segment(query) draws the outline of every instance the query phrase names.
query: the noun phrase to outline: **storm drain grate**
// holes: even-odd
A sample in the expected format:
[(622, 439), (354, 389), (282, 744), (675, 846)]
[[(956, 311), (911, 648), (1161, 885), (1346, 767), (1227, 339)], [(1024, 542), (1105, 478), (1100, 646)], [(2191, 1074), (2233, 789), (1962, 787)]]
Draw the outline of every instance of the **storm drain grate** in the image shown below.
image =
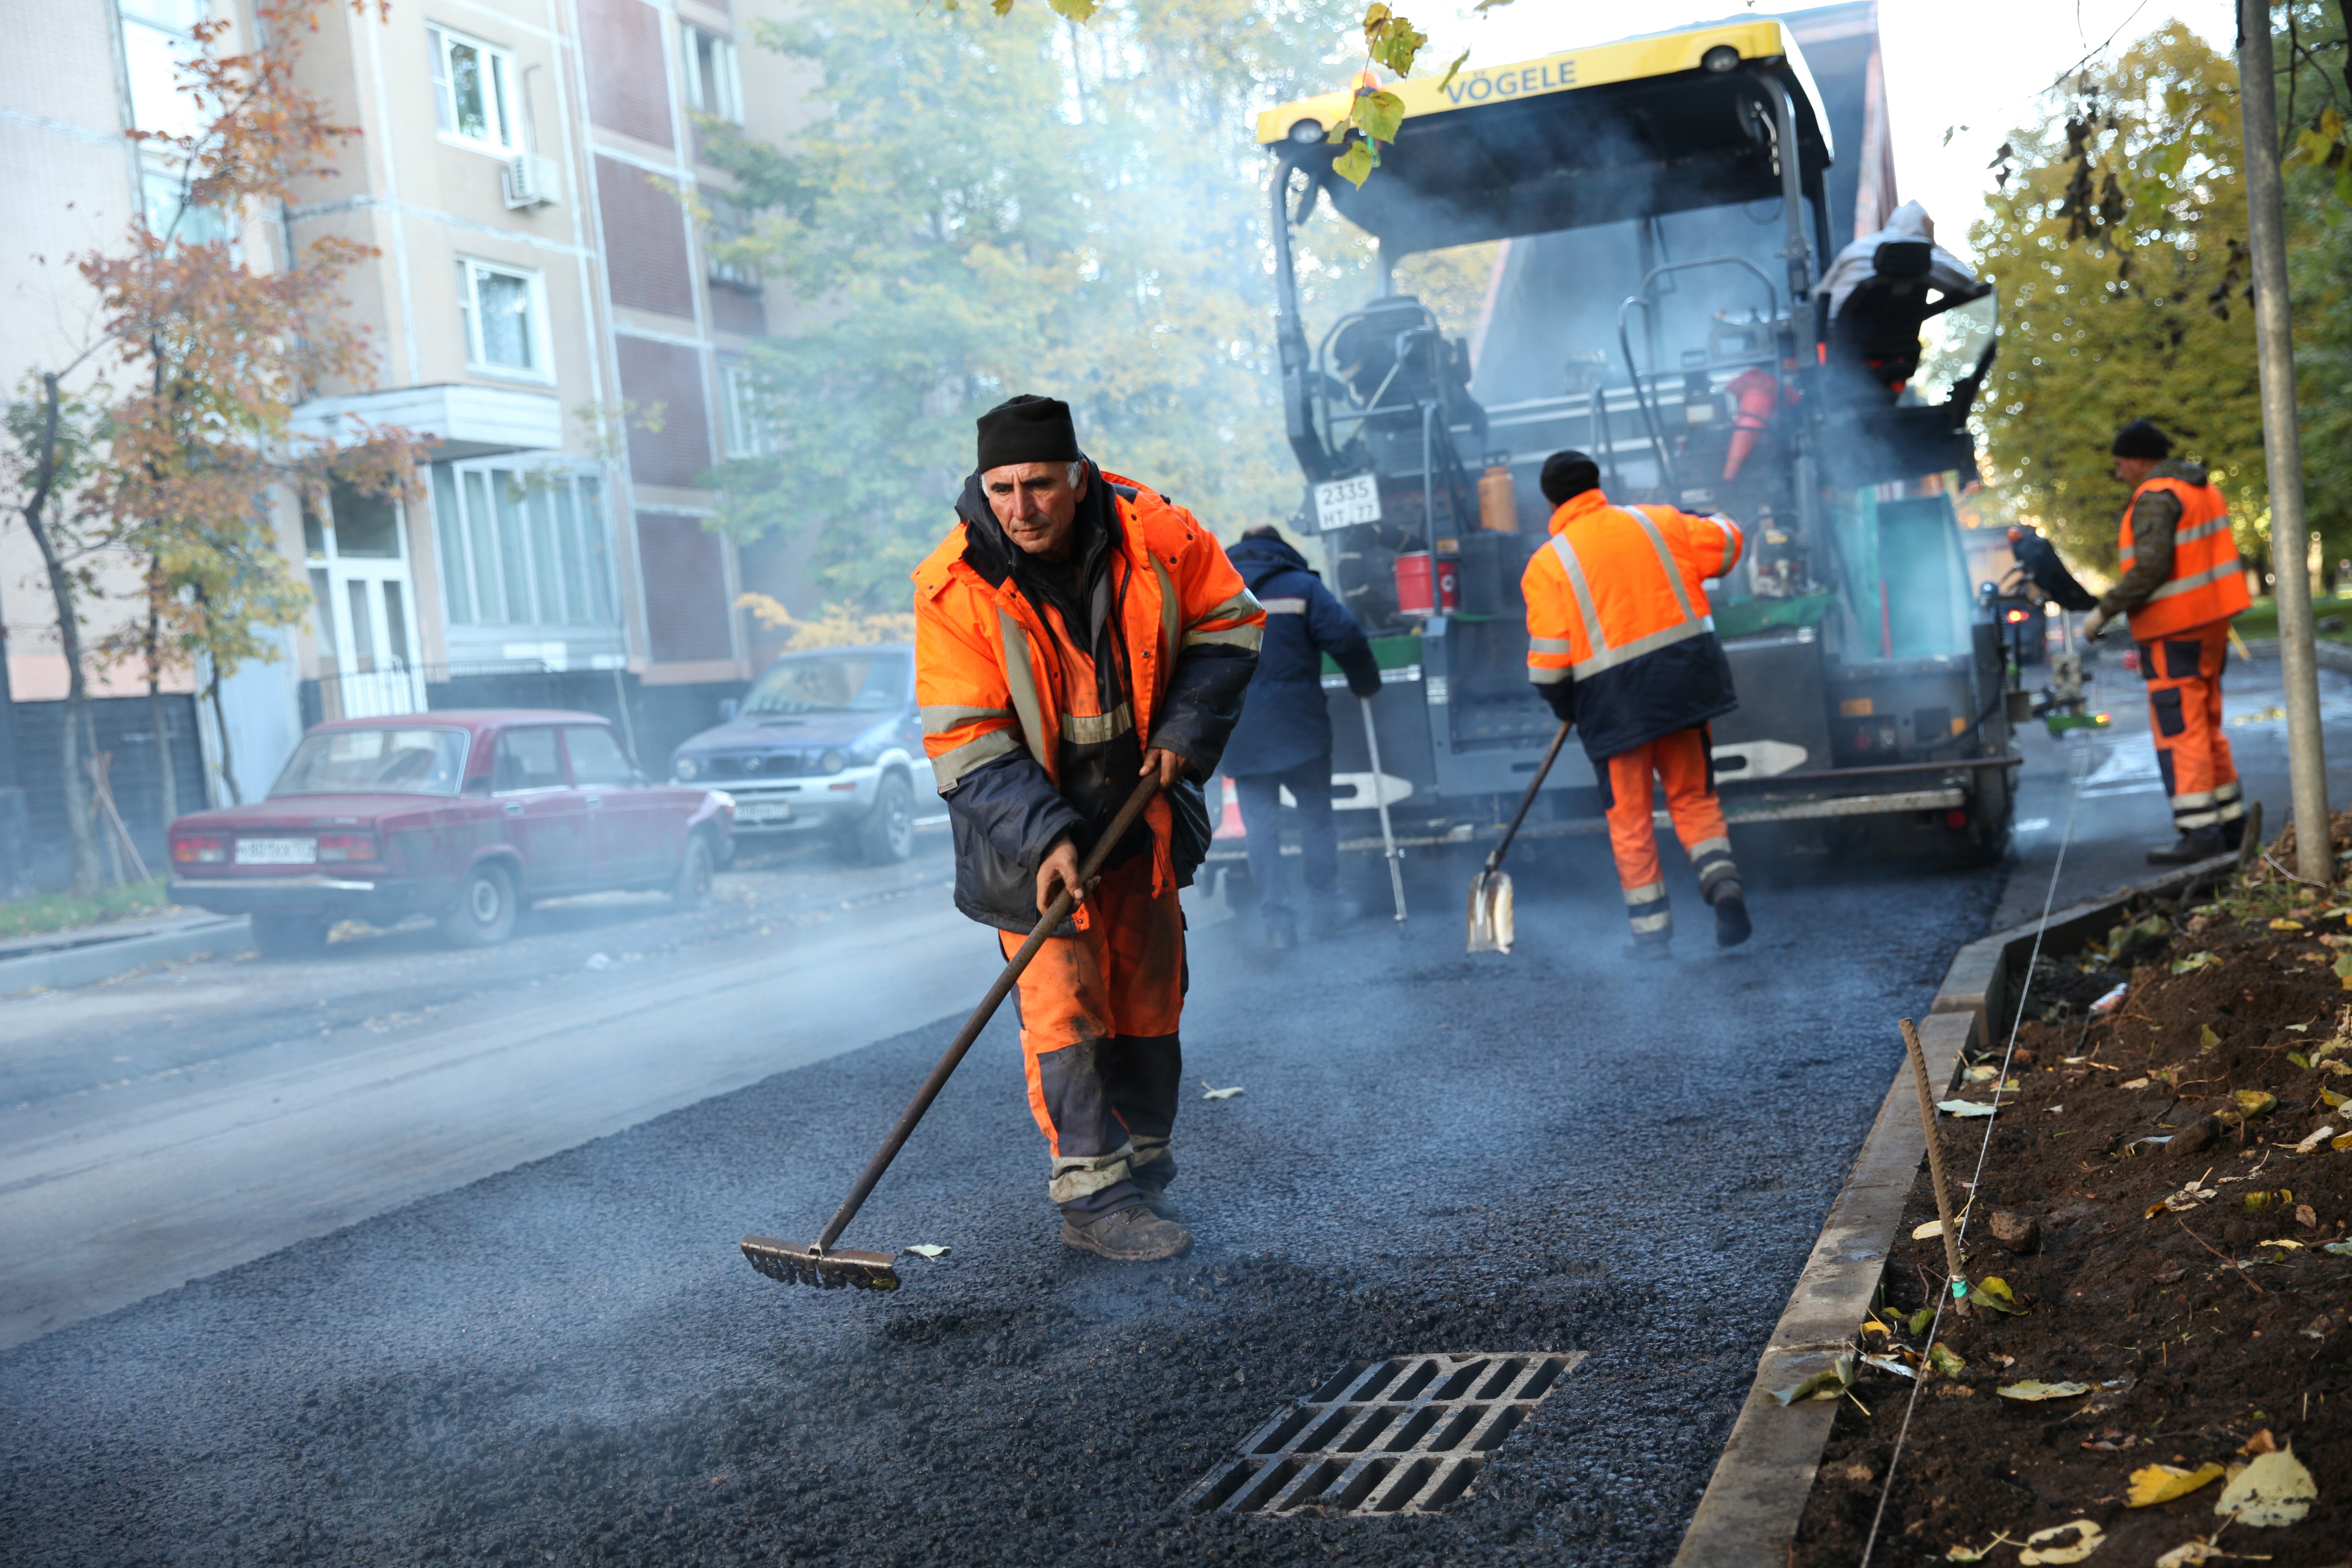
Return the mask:
[(1276, 1415), (1191, 1489), (1181, 1500), (1191, 1511), (1234, 1514), (1393, 1515), (1434, 1512), (1457, 1500), (1475, 1483), (1484, 1465), (1587, 1352), (1449, 1352), (1347, 1364), (1316, 1391)]

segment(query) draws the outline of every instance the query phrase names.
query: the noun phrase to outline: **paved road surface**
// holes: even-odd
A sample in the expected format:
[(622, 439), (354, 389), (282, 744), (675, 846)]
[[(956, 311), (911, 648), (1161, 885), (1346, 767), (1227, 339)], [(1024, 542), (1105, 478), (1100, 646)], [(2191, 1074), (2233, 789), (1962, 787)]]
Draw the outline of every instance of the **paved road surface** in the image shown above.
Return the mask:
[(12, 1343), (350, 1223), (938, 1017), (984, 985), (994, 969), (988, 942), (947, 905), (945, 834), (927, 834), (915, 861), (886, 871), (837, 868), (820, 846), (778, 857), (771, 869), (726, 876), (719, 906), (702, 916), (676, 916), (660, 897), (618, 897), (549, 905), (522, 941), (484, 952), (448, 952), (427, 928), (334, 944), (321, 961), (205, 963), (100, 987), (0, 1002), (0, 1344)]
[[(1770, 1327), (1897, 1059), (1892, 1019), (1925, 1005), (1954, 945), (1986, 930), (2003, 894), (2001, 870), (1759, 884), (1754, 945), (1717, 954), (1681, 869), (1682, 955), (1658, 969), (1616, 960), (1622, 919), (1599, 842), (1554, 843), (1520, 869), (1522, 948), (1509, 958), (1460, 952), (1461, 862), (1416, 862), (1416, 921), (1401, 934), (1381, 920), (1278, 960), (1244, 920), (1195, 931), (1187, 1077), (1245, 1092), (1187, 1104), (1178, 1137), (1198, 1251), (1171, 1265), (1127, 1270), (1059, 1248), (1009, 1029), (999, 1021), (877, 1194), (853, 1242), (952, 1246), (890, 1298), (788, 1290), (754, 1277), (732, 1250), (744, 1228), (813, 1233), (942, 1042), (986, 965), (986, 939), (943, 919), (939, 851), (896, 873), (772, 872), (700, 921), (614, 904), (550, 913), (547, 931), (478, 964), (404, 932), (310, 967), (213, 966), (0, 1009), (7, 1150), (49, 1136), (48, 1192), (8, 1192), (5, 1225), (47, 1227), (34, 1250), (0, 1237), (1, 1281), (46, 1276), (61, 1319), (86, 1268), (122, 1298), (238, 1256), (252, 1259), (0, 1352), (0, 1531), (13, 1562), (768, 1562), (1062, 1563), (1275, 1561), (1663, 1563), (1671, 1553)], [(1591, 1352), (1452, 1511), (1423, 1521), (1220, 1520), (1175, 1513), (1181, 1491), (1281, 1405), (1349, 1362), (1437, 1349)], [(198, 1157), (136, 1182), (90, 1149), (139, 1125), (198, 1124), (250, 1166), (210, 1171)], [(2149, 803), (2130, 794), (2084, 801), (2077, 844), (2122, 840)], [(172, 1266), (135, 1268), (142, 1189)], [(800, 1027), (816, 994), (861, 1028)], [(2037, 747), (2030, 803), (2069, 756)], [(355, 1096), (404, 1130), (370, 1131)], [(775, 1047), (717, 1043), (745, 1027)]]

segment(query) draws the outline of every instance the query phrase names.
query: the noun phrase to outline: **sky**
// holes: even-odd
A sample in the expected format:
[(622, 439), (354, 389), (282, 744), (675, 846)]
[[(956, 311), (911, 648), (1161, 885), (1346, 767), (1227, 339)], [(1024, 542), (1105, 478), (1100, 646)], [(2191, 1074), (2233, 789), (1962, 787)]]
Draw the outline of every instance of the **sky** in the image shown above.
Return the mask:
[[(1967, 257), (1967, 232), (1990, 187), (1987, 167), (2009, 129), (2030, 118), (2042, 89), (2113, 37), (2117, 47), (2172, 19), (2184, 20), (2219, 48), (2230, 49), (2234, 38), (2234, 6), (2224, 0), (1880, 0), (1880, 17), (1899, 195), (1921, 201), (1937, 221), (1938, 242)], [(1468, 46), (1474, 65), (1501, 64), (1628, 36), (1749, 13), (1738, 0), (1522, 0), (1477, 17), (1466, 0), (1406, 0), (1397, 7), (1432, 35), (1425, 57), (1443, 64)], [(1801, 8), (1764, 3), (1756, 11)]]

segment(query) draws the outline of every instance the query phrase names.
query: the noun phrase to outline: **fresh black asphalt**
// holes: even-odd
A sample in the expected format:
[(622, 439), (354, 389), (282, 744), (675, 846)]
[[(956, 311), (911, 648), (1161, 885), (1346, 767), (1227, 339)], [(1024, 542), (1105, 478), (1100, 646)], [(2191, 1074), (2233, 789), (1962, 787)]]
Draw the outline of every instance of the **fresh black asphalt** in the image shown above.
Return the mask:
[[(844, 1244), (951, 1246), (891, 1297), (787, 1289), (757, 1277), (734, 1250), (743, 1230), (814, 1235), (959, 1020), (778, 1077), (0, 1352), (0, 1560), (11, 1564), (543, 1563), (1144, 1564), (1151, 1562), (1664, 1564), (1673, 1554), (1768, 1335), (1900, 1055), (1893, 1020), (1925, 1007), (1955, 946), (1981, 933), (2001, 887), (1999, 870), (1900, 872), (1756, 889), (1757, 942), (1718, 955), (1682, 870), (1680, 957), (1656, 968), (1619, 961), (1622, 918), (1602, 853), (1590, 842), (1520, 874), (1520, 948), (1510, 957), (1461, 952), (1463, 861), (1424, 860), (1403, 934), (1384, 915), (1281, 959), (1260, 951), (1246, 917), (1194, 933), (1179, 1197), (1201, 1245), (1173, 1263), (1129, 1268), (1060, 1248), (1008, 1016), (985, 1037)], [(1234, 1444), (1343, 1363), (1419, 1350), (1591, 1352), (1452, 1510), (1419, 1519), (1220, 1519), (1181, 1513), (1180, 1494)], [(1244, 1093), (1204, 1102), (1202, 1080)]]

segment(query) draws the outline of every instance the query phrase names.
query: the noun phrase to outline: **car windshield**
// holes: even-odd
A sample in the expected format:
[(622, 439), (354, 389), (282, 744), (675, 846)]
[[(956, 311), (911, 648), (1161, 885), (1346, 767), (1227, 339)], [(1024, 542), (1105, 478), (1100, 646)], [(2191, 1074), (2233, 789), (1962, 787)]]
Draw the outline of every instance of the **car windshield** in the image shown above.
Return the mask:
[(843, 653), (787, 658), (777, 662), (755, 685), (740, 709), (744, 715), (811, 713), (821, 711), (892, 711), (905, 703), (908, 685), (908, 662), (903, 651)]
[(331, 794), (401, 793), (454, 796), (459, 792), (468, 738), (463, 730), (413, 727), (384, 727), (318, 731), (305, 737), (269, 793), (274, 797)]

